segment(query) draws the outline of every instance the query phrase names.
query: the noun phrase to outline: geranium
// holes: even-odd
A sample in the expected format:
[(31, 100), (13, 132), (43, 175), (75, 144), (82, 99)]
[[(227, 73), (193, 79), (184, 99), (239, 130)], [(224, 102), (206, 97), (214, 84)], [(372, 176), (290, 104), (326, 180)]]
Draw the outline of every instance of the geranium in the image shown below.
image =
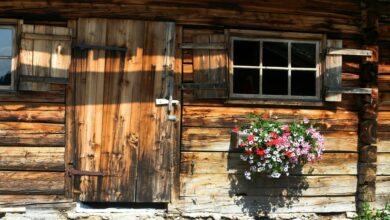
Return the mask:
[(239, 147), (245, 152), (241, 155), (241, 159), (249, 164), (249, 170), (245, 171), (245, 177), (250, 180), (255, 173), (264, 173), (273, 178), (278, 178), (282, 175), (288, 176), (291, 169), (298, 165), (303, 165), (309, 162), (314, 162), (320, 160), (324, 150), (324, 139), (315, 126), (305, 117), (302, 121), (289, 123), (289, 124), (278, 122), (267, 117), (265, 113), (262, 116), (250, 115), (252, 121), (250, 125), (246, 125), (232, 130), (240, 134), (241, 138), (239, 142)]

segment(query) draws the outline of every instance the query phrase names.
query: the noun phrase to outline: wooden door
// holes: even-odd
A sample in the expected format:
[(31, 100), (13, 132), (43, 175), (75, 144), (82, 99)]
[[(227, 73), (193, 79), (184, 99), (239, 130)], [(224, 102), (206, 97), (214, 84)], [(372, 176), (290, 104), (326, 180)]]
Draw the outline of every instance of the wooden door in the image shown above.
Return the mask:
[(74, 88), (75, 94), (75, 151), (76, 163), (73, 172), (75, 183), (75, 189), (79, 191), (79, 201), (133, 202), (168, 202), (170, 198), (172, 156), (175, 130), (175, 122), (166, 120), (169, 113), (166, 106), (155, 106), (155, 98), (163, 98), (169, 94), (167, 86), (168, 72), (173, 63), (174, 24), (165, 22), (150, 22), (123, 20), (89, 19), (79, 19), (78, 24), (77, 44), (74, 50), (75, 78)]

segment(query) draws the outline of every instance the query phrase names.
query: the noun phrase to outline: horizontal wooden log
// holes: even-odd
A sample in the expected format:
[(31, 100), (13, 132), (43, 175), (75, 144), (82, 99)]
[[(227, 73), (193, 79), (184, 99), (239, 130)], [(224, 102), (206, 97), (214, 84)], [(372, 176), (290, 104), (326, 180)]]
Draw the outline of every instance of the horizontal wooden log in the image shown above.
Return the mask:
[(376, 194), (382, 195), (386, 195), (390, 196), (390, 176), (377, 176), (376, 181)]
[(27, 170), (64, 171), (64, 153), (65, 149), (57, 147), (20, 147), (8, 146), (6, 147), (0, 147), (0, 170)]
[(226, 49), (225, 44), (223, 43), (182, 43), (178, 46), (182, 49), (208, 49), (212, 50), (213, 49), (218, 50), (222, 50)]
[(60, 35), (42, 34), (24, 33), (22, 34), (22, 38), (27, 39), (36, 40), (40, 40), (57, 41), (71, 41), (71, 36), (69, 35)]
[[(228, 151), (232, 152), (241, 150), (231, 145), (231, 129), (227, 128), (214, 128), (192, 127), (184, 127), (182, 130), (182, 142), (181, 149), (185, 151)], [(322, 132), (325, 138), (325, 151), (331, 151), (357, 152), (358, 141), (357, 132), (340, 132)]]
[(390, 200), (390, 195), (388, 194), (382, 195), (384, 194), (376, 194), (375, 208), (381, 210), (385, 209), (386, 205), (388, 205), (388, 204)]
[(243, 174), (182, 174), (180, 180), (181, 185), (180, 190), (180, 196), (185, 197), (224, 197), (244, 195), (247, 196), (313, 196), (354, 195), (356, 192), (357, 184), (357, 180), (356, 176), (314, 176), (300, 177), (296, 176), (282, 177), (279, 179), (274, 179), (263, 176), (258, 176), (252, 181), (246, 180)]
[(167, 209), (174, 211), (174, 210), (186, 213), (203, 213), (207, 212), (212, 213), (237, 214), (245, 213), (250, 215), (261, 212), (272, 213), (311, 213), (309, 212), (322, 213), (356, 211), (355, 204), (355, 196), (322, 197), (301, 197), (297, 198), (256, 196), (257, 197), (247, 196), (234, 196), (230, 197), (185, 197), (175, 203)]
[[(244, 171), (249, 169), (249, 165), (240, 159), (240, 153), (212, 152), (181, 152), (181, 174), (215, 174), (238, 173), (243, 173)], [(301, 170), (297, 169), (291, 171), (292, 174), (301, 174), (324, 175), (357, 175), (357, 167), (358, 157), (357, 153), (325, 153), (322, 160), (320, 162), (310, 163), (306, 164)]]
[(377, 152), (385, 152), (390, 153), (390, 132), (377, 132)]
[(54, 204), (68, 203), (72, 202), (72, 200), (64, 197), (65, 196), (59, 195), (0, 195), (0, 206), (4, 207), (11, 206), (26, 206), (40, 204), (53, 204), (52, 206), (56, 205)]
[(0, 111), (48, 111), (64, 111), (65, 109), (65, 105), (63, 104), (43, 103), (28, 103), (10, 102), (2, 102), (0, 106)]
[(0, 135), (3, 135), (7, 134), (11, 135), (24, 134), (42, 134), (65, 133), (65, 124), (40, 123), (18, 122), (0, 122)]
[(0, 94), (0, 102), (8, 102), (39, 103), (65, 103), (65, 89), (62, 90), (64, 91), (44, 92), (22, 92), (15, 94), (17, 93), (8, 93), (10, 94), (4, 93)]
[(298, 120), (307, 117), (313, 120), (317, 120), (317, 124), (321, 129), (328, 130), (356, 131), (357, 129), (358, 117), (356, 112), (338, 110), (336, 111), (327, 110), (299, 109), (281, 109), (237, 107), (214, 107), (188, 106), (184, 106), (183, 111), (183, 126), (221, 127), (227, 127), (232, 128), (248, 122), (247, 115), (250, 113), (261, 115), (266, 113), (273, 117), (278, 117), (278, 121), (289, 121)]
[(0, 146), (32, 146), (36, 147), (49, 146), (56, 146), (63, 147), (65, 144), (65, 134), (44, 134), (40, 133), (36, 134), (32, 133), (27, 133), (21, 134), (9, 132), (10, 133), (4, 134), (0, 134)]
[(378, 153), (377, 156), (377, 175), (386, 175), (390, 176), (390, 153)]
[(64, 172), (35, 172), (13, 171), (0, 171), (0, 194), (51, 194), (60, 195), (64, 193)]
[(12, 111), (1, 111), (0, 109), (0, 122), (2, 121), (15, 122), (33, 122), (54, 123), (64, 123), (65, 121), (65, 111), (31, 111), (27, 110), (17, 111), (18, 110)]
[[(360, 34), (360, 15), (355, 14), (361, 10), (356, 8), (358, 4), (347, 1), (343, 1), (340, 7), (351, 7), (346, 10), (342, 9), (343, 13), (333, 13), (334, 9), (326, 9), (338, 7), (329, 3), (321, 4), (311, 4), (307, 2), (301, 3), (298, 10), (290, 10), (298, 7), (284, 7), (290, 2), (284, 1), (265, 5), (253, 4), (253, 2), (225, 3), (203, 1), (199, 3), (187, 1), (171, 1), (162, 3), (158, 2), (147, 3), (144, 1), (128, 2), (102, 2), (93, 4), (78, 2), (67, 2), (59, 1), (49, 4), (43, 1), (39, 2), (28, 2), (24, 1), (23, 4), (0, 4), (0, 12), (9, 14), (26, 12), (30, 14), (41, 15), (53, 13), (59, 17), (64, 18), (93, 17), (136, 18), (140, 19), (165, 20), (175, 21), (181, 24), (207, 24), (233, 26), (240, 27), (253, 27), (265, 29), (272, 29), (289, 30), (311, 32), (314, 30), (321, 33), (328, 32), (335, 33), (356, 34)], [(109, 8), (110, 13), (106, 14)], [(324, 8), (320, 8), (322, 4)]]

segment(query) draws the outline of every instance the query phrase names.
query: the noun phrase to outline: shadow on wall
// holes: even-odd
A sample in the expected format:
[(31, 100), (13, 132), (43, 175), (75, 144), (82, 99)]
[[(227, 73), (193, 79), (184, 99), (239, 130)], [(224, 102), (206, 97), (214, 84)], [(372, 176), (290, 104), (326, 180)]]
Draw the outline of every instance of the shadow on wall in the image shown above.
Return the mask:
[(293, 175), (287, 176), (282, 176), (278, 179), (269, 177), (264, 174), (259, 174), (253, 177), (252, 180), (247, 180), (244, 175), (245, 170), (239, 165), (240, 169), (237, 169), (237, 163), (245, 164), (247, 162), (241, 161), (237, 157), (238, 153), (230, 153), (228, 160), (228, 166), (229, 170), (237, 170), (237, 173), (229, 174), (229, 179), (231, 187), (228, 195), (234, 200), (234, 204), (241, 208), (241, 211), (246, 214), (253, 217), (261, 215), (261, 216), (265, 216), (269, 213), (281, 212), (285, 212), (293, 206), (293, 204), (299, 202), (300, 198), (305, 190), (309, 187), (306, 177), (302, 175), (302, 167), (297, 167), (292, 170)]

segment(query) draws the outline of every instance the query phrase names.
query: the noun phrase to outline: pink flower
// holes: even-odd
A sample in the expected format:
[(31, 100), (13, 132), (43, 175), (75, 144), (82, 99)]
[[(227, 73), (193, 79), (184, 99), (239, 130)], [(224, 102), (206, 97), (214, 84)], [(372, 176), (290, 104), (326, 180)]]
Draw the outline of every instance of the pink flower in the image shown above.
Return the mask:
[(303, 120), (304, 123), (307, 124), (309, 123), (309, 119), (306, 117), (304, 117)]
[(233, 129), (232, 128), (232, 132), (234, 132), (238, 133), (240, 130), (241, 129), (237, 127)]

